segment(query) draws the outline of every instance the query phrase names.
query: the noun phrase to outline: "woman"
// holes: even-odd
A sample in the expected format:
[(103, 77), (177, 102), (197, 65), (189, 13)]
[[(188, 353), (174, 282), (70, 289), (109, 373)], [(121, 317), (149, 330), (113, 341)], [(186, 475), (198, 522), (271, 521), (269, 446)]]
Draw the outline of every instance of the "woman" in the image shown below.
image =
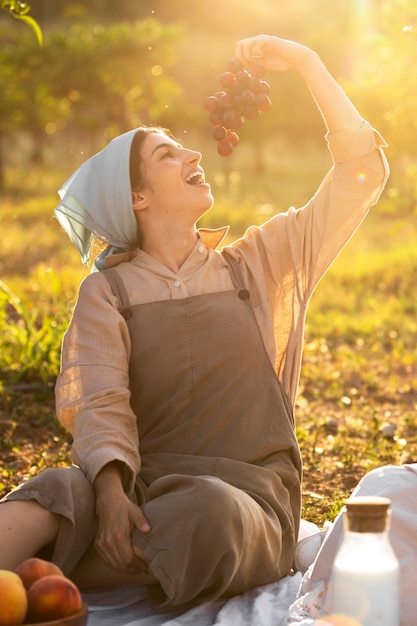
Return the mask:
[(120, 136), (84, 165), (64, 185), (56, 215), (87, 261), (93, 235), (107, 242), (111, 253), (99, 260), (102, 271), (91, 274), (81, 285), (78, 301), (63, 345), (62, 366), (56, 389), (58, 419), (72, 432), (74, 468), (48, 470), (8, 495), (0, 509), (0, 567), (12, 568), (25, 558), (49, 547), (54, 561), (82, 587), (136, 582), (148, 585), (150, 599), (158, 608), (187, 607), (205, 600), (230, 596), (279, 579), (291, 571), (300, 518), (301, 465), (292, 412), (298, 384), (306, 307), (315, 286), (381, 194), (388, 170), (382, 151), (383, 140), (360, 115), (313, 51), (302, 45), (272, 36), (261, 35), (237, 42), (235, 56), (246, 66), (255, 60), (273, 71), (295, 70), (305, 79), (325, 120), (334, 164), (315, 195), (304, 208), (277, 215), (221, 252), (216, 250), (225, 231), (198, 230), (194, 224), (213, 204), (209, 183), (205, 182), (200, 153), (185, 148), (167, 133), (157, 128), (140, 128)]

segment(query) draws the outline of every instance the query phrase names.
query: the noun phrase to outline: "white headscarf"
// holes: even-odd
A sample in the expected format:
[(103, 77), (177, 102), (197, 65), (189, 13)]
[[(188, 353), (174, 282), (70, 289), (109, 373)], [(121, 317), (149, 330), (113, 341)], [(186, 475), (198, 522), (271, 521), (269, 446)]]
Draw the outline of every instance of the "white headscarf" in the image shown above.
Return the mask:
[(130, 149), (133, 138), (138, 129), (134, 129), (115, 138), (101, 151), (89, 159), (77, 169), (63, 185), (58, 192), (61, 200), (54, 213), (60, 223), (80, 253), (83, 263), (88, 264), (90, 257), (91, 242), (96, 237), (111, 247), (123, 250), (130, 250), (135, 247), (137, 236), (137, 224), (132, 204), (130, 177)]

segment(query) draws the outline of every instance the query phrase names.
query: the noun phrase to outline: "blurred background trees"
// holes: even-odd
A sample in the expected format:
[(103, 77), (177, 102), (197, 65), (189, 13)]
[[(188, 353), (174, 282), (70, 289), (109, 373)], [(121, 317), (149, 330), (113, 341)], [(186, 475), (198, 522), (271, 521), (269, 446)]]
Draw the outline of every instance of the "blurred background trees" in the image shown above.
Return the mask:
[(4, 142), (10, 138), (18, 142), (23, 133), (32, 139), (31, 159), (41, 163), (47, 149), (55, 153), (52, 137), (59, 137), (59, 142), (72, 143), (76, 140), (94, 149), (96, 144), (109, 136), (123, 132), (134, 126), (158, 117), (166, 102), (171, 102), (180, 91), (176, 81), (161, 68), (168, 68), (173, 63), (175, 43), (179, 36), (179, 28), (174, 25), (163, 26), (155, 20), (146, 19), (135, 23), (122, 22), (103, 24), (72, 23), (65, 29), (56, 27), (44, 28), (44, 42), (41, 48), (30, 31), (4, 26), (0, 33), (0, 83), (3, 95), (0, 104), (0, 136)]
[(154, 122), (170, 127), (184, 143), (202, 148), (209, 170), (223, 172), (227, 180), (232, 170), (266, 175), (281, 162), (281, 175), (286, 175), (283, 157), (288, 161), (287, 171), (299, 169), (298, 177), (306, 178), (305, 167), (314, 169), (316, 159), (304, 165), (306, 154), (318, 155), (317, 167), (329, 157), (322, 140), (324, 126), (307, 89), (295, 74), (267, 75), (272, 87), (273, 113), (263, 114), (258, 122), (247, 122), (241, 133), (241, 144), (230, 159), (218, 159), (202, 103), (205, 97), (219, 88), (218, 79), (233, 51), (236, 39), (264, 32), (298, 40), (316, 49), (335, 77), (340, 81), (365, 117), (382, 133), (389, 144), (388, 154), (393, 174), (384, 210), (416, 211), (417, 202), (416, 114), (417, 6), (414, 0), (341, 0), (336, 3), (329, 0), (294, 0), (290, 3), (267, 0), (217, 0), (196, 4), (194, 0), (144, 0), (138, 3), (127, 0), (31, 0), (30, 13), (42, 29), (44, 45), (40, 47), (32, 30), (3, 13), (0, 17), (0, 181), (4, 183), (7, 167), (60, 166), (69, 174), (77, 164), (102, 146), (109, 138), (140, 123)]

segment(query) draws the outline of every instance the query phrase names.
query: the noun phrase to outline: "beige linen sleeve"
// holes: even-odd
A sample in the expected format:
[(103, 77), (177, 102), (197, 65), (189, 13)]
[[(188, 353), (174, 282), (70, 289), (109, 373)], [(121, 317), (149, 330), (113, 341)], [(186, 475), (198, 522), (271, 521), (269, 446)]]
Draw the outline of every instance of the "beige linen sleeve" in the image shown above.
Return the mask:
[(279, 377), (292, 402), (295, 401), (301, 363), (303, 334), (307, 304), (318, 282), (360, 225), (372, 205), (376, 203), (385, 185), (389, 171), (387, 162), (381, 149), (385, 144), (382, 138), (365, 120), (361, 126), (326, 137), (333, 157), (333, 166), (325, 177), (316, 193), (306, 205), (300, 209), (290, 208), (287, 212), (276, 215), (260, 227), (252, 227), (231, 249), (231, 253), (241, 260), (242, 269), (249, 289), (253, 290), (255, 298), (255, 311), (263, 334), (265, 345)]
[[(289, 244), (289, 256), (293, 272), (297, 275), (297, 288), (299, 297), (305, 302), (310, 298), (318, 282), (356, 231), (371, 208), (378, 200), (385, 186), (389, 171), (388, 165), (381, 148), (386, 145), (381, 137), (366, 121), (361, 127), (326, 137), (332, 154), (334, 165), (311, 200), (300, 211), (290, 210), (286, 226), (286, 238)], [(276, 245), (273, 234), (270, 240), (268, 228), (265, 233), (267, 247), (271, 255), (276, 257)], [(275, 280), (280, 277), (275, 275)]]
[(315, 194), (305, 206), (299, 209), (291, 208), (285, 213), (277, 215), (259, 228), (252, 228), (246, 233), (248, 248), (245, 254), (245, 243), (241, 247), (248, 265), (257, 262), (251, 252), (251, 238), (262, 239), (259, 245), (265, 248), (271, 274), (268, 279), (273, 282), (272, 289), (280, 288), (288, 275), (294, 275), (299, 299), (307, 302), (317, 283), (355, 232), (369, 211), (370, 207), (376, 203), (385, 185), (389, 171), (387, 162), (381, 148), (385, 144), (382, 138), (365, 120), (360, 127), (334, 135), (326, 135), (334, 163)]
[(140, 469), (139, 446), (136, 418), (130, 406), (129, 375), (130, 340), (125, 321), (117, 309), (117, 300), (104, 277), (98, 273), (89, 275), (82, 283), (70, 325), (64, 337), (61, 361), (61, 371), (58, 377), (55, 391), (57, 417), (61, 424), (73, 434), (72, 461), (83, 469), (92, 483), (100, 470), (108, 463), (116, 460), (122, 462), (125, 468), (124, 485), (127, 490), (131, 489), (136, 475)]

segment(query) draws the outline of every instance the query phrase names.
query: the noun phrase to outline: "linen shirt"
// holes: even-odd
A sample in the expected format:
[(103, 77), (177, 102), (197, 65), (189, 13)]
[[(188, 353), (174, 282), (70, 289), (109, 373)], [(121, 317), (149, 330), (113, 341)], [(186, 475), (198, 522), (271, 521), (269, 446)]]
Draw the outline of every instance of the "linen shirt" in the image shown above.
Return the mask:
[[(325, 177), (316, 193), (304, 207), (277, 214), (261, 226), (249, 228), (244, 236), (225, 249), (239, 261), (246, 288), (250, 291), (256, 317), (268, 356), (285, 391), (294, 406), (299, 381), (307, 304), (318, 282), (356, 230), (383, 190), (388, 174), (388, 165), (381, 149), (385, 144), (381, 136), (365, 121), (359, 127), (326, 137), (333, 159), (333, 166)], [(60, 372), (56, 386), (57, 419), (73, 434), (72, 460), (83, 469), (92, 483), (103, 466), (115, 459), (124, 463), (126, 488), (130, 489), (140, 468), (140, 452), (136, 419), (130, 406), (129, 376), (130, 340), (128, 328), (119, 311), (119, 303), (102, 273), (98, 272), (89, 275), (82, 283), (70, 325), (64, 337)], [(221, 228), (217, 231), (200, 230), (194, 248), (179, 270), (174, 272), (140, 249), (130, 261), (121, 263), (116, 267), (127, 289), (130, 305), (188, 297), (228, 290), (234, 287), (225, 259), (216, 248), (225, 233)]]

